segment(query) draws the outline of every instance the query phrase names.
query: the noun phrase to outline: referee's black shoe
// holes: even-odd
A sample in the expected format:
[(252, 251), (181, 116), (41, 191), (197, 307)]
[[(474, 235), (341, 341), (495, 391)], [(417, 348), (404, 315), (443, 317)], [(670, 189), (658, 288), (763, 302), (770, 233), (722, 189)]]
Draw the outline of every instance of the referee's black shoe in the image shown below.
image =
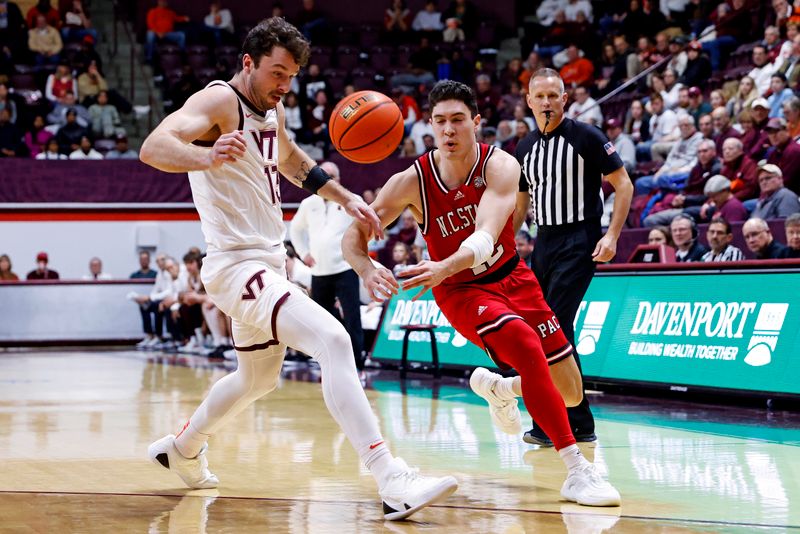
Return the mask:
[[(532, 429), (524, 433), (523, 437), (523, 441), (530, 444), (538, 445), (541, 447), (552, 447), (553, 443), (539, 427), (533, 427)], [(597, 435), (593, 432), (586, 433), (575, 433), (574, 436), (577, 442), (589, 443), (597, 441)]]

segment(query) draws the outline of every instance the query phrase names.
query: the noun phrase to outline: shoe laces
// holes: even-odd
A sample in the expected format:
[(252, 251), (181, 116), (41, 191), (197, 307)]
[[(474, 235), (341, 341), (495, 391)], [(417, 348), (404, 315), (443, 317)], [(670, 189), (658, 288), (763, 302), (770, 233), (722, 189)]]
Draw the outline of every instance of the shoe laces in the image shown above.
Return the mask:
[(400, 480), (404, 479), (410, 482), (412, 482), (421, 478), (419, 474), (419, 468), (412, 468), (410, 467), (406, 469), (395, 474), (391, 477)]
[(581, 469), (581, 470), (587, 477), (590, 482), (594, 485), (602, 485), (606, 483), (596, 468), (595, 464), (590, 464)]

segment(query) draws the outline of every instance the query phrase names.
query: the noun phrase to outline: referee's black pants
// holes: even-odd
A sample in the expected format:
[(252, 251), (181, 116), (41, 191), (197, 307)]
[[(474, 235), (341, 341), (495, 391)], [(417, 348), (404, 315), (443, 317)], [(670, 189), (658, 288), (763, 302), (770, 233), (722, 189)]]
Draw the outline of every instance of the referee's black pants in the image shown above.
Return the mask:
[[(356, 364), (359, 369), (363, 368), (363, 332), (360, 314), (359, 279), (354, 270), (350, 269), (341, 273), (322, 276), (312, 276), (311, 291), (311, 298), (338, 319), (343, 314), (343, 324), (351, 339)], [(341, 315), (335, 308), (335, 302), (338, 297), (342, 311)]]
[[(555, 314), (568, 341), (575, 347), (574, 334), (574, 321), (577, 311), (595, 272), (596, 264), (592, 259), (592, 253), (598, 241), (603, 236), (598, 219), (552, 227), (540, 227), (533, 253), (533, 270), (542, 288), (545, 299)], [(585, 395), (580, 405), (567, 409), (573, 433), (577, 436), (593, 434), (595, 429), (594, 419)], [(576, 350), (574, 356), (582, 375), (580, 360)], [(538, 431), (543, 434), (534, 421), (534, 432)]]

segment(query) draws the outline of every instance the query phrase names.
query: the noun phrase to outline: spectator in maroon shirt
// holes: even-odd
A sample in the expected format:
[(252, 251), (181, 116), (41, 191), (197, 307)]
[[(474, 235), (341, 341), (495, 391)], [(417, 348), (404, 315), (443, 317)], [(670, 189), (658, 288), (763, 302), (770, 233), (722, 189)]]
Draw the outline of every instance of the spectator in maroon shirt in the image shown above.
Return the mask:
[(720, 175), (716, 175), (709, 178), (704, 187), (704, 193), (708, 200), (701, 208), (699, 217), (701, 221), (708, 221), (714, 216), (723, 218), (729, 222), (735, 222), (747, 220), (748, 215), (747, 211), (741, 202), (731, 192), (731, 181), (724, 176)]
[(59, 279), (59, 273), (48, 268), (48, 256), (46, 252), (41, 252), (36, 256), (37, 268), (27, 274), (27, 280), (38, 280)]
[(768, 122), (765, 130), (769, 138), (770, 143), (773, 147), (766, 158), (768, 163), (776, 164), (783, 171), (784, 185), (795, 193), (800, 193), (800, 146), (792, 140), (785, 118), (773, 117)]
[(742, 140), (735, 138), (729, 138), (722, 144), (722, 155), (723, 165), (720, 173), (731, 181), (731, 190), (736, 198), (742, 201), (757, 198), (759, 193), (758, 178), (758, 168), (756, 162), (744, 154)]
[(722, 153), (723, 145), (724, 141), (730, 138), (741, 138), (741, 133), (731, 126), (729, 114), (725, 107), (716, 107), (711, 113), (712, 120), (715, 132), (714, 139), (718, 153)]
[(749, 155), (754, 161), (758, 161), (764, 158), (770, 146), (769, 140), (764, 130), (769, 119), (769, 105), (767, 99), (763, 98), (757, 98), (752, 102), (750, 112), (753, 122), (753, 127), (752, 131), (746, 131), (742, 139), (745, 147), (745, 153)]

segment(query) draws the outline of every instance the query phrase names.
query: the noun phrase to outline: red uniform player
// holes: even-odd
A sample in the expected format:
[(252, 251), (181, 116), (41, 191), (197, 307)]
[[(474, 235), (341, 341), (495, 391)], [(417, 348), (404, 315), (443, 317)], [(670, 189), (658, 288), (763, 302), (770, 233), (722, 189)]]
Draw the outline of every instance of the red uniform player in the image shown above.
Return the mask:
[[(429, 95), (433, 129), (438, 148), (417, 160), (413, 166), (391, 177), (372, 205), (384, 225), (390, 224), (408, 207), (421, 226), (431, 258), (403, 271), (409, 278), (403, 288), (422, 288), (415, 298), (431, 287), (440, 310), (463, 336), (484, 349), (500, 367), (516, 369), (520, 376), (507, 378), (478, 367), (469, 380), (473, 390), (488, 401), (494, 423), (509, 434), (522, 432), (517, 397), (522, 396), (528, 410), (551, 439), (569, 470), (560, 494), (566, 499), (590, 506), (619, 506), (620, 495), (579, 451), (568, 421), (565, 400), (574, 405), (581, 401), (582, 385), (571, 345), (567, 342), (554, 315), (546, 303), (536, 278), (516, 254), (512, 221), (521, 167), (511, 155), (476, 142), (475, 134), (480, 123), (473, 91), (466, 85), (449, 80), (438, 82)], [(400, 287), (389, 269), (374, 266), (367, 253), (368, 227), (355, 223), (345, 235), (342, 246), (345, 258), (364, 280), (367, 289), (377, 300), (390, 297)]]

